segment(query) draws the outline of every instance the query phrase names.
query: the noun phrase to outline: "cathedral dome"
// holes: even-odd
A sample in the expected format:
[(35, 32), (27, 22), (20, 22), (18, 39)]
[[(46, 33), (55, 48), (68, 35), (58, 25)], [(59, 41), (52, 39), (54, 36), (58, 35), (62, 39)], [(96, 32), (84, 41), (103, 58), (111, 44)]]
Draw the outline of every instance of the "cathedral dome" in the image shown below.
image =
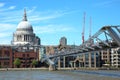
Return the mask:
[(30, 33), (34, 31), (33, 30), (32, 26), (27, 20), (26, 9), (24, 12), (23, 20), (18, 24), (17, 28), (17, 32), (26, 32), (27, 30), (27, 34), (29, 31)]
[(32, 25), (27, 21), (22, 21), (18, 24), (17, 29), (18, 30), (28, 30), (33, 31)]
[(40, 38), (36, 36), (34, 32), (33, 31), (32, 25), (27, 21), (26, 9), (25, 11), (24, 9), (24, 13), (23, 20), (18, 24), (17, 29), (13, 34), (13, 38), (12, 43), (14, 45), (27, 45), (25, 44), (34, 45), (39, 45), (40, 43)]

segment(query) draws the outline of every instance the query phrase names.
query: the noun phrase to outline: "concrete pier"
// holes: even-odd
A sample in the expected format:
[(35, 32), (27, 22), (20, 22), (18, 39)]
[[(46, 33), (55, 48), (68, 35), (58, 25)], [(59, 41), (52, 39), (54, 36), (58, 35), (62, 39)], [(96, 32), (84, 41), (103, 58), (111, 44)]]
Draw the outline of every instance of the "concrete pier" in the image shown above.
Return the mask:
[(49, 71), (53, 71), (57, 70), (56, 66), (54, 65), (49, 65)]

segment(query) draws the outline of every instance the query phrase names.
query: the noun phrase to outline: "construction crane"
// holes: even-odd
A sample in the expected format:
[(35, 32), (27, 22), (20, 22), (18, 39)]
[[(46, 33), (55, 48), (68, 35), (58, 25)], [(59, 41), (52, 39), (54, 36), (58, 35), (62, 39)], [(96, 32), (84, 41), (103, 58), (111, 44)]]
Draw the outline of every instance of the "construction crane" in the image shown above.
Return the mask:
[(82, 43), (84, 43), (84, 38), (85, 26), (85, 21), (86, 13), (84, 12), (83, 22), (83, 26), (82, 37)]
[(92, 20), (91, 15), (90, 17), (90, 25), (89, 29), (90, 27), (89, 32), (89, 39), (91, 36), (91, 32)]

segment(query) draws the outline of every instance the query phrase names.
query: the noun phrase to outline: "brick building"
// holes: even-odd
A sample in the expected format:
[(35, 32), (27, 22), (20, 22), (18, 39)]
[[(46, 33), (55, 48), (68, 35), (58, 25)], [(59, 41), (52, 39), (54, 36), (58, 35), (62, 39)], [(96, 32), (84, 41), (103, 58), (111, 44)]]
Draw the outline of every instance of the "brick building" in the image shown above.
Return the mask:
[(23, 49), (26, 47), (20, 47), (19, 45), (19, 48), (16, 48), (12, 46), (6, 46), (8, 45), (4, 46), (0, 46), (0, 67), (5, 68), (11, 68), (16, 67), (14, 64), (15, 59), (18, 59), (16, 58), (20, 59), (20, 64), (21, 62), (20, 67), (23, 68), (32, 67), (33, 65), (32, 64), (33, 59), (34, 60), (38, 61), (39, 59), (39, 51), (38, 47), (36, 48), (33, 47), (32, 49)]
[(13, 53), (12, 55), (13, 52), (11, 47), (9, 46), (0, 46), (0, 67), (7, 68), (8, 67), (12, 68), (13, 66)]
[(31, 64), (33, 60), (40, 60), (38, 59), (39, 57), (39, 48), (41, 43), (40, 42), (40, 38), (34, 33), (33, 26), (28, 22), (27, 17), (26, 10), (24, 10), (23, 20), (19, 23), (17, 27), (15, 32), (13, 33), (13, 37), (11, 43), (11, 45), (0, 45), (0, 67), (4, 67), (4, 68), (8, 67), (11, 68), (16, 66), (13, 64), (15, 60), (16, 59), (18, 58), (19, 59), (21, 64), (20, 63), (20, 67), (32, 67), (32, 64)]
[[(35, 52), (33, 49), (32, 51), (28, 51), (22, 52), (23, 51), (17, 52), (17, 50), (14, 54), (14, 62), (16, 58), (17, 60), (17, 58), (20, 59), (21, 63), (20, 67), (24, 67), (25, 68), (34, 66), (32, 64), (33, 59), (34, 60), (38, 60), (38, 52)], [(14, 67), (16, 67), (15, 64)]]

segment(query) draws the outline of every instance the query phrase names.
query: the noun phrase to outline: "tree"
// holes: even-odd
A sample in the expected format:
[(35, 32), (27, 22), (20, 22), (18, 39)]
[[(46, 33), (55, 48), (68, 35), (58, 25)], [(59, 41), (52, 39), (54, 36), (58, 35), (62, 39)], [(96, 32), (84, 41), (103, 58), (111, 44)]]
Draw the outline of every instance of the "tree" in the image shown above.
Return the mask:
[(19, 58), (16, 58), (14, 62), (14, 65), (18, 67), (16, 68), (20, 67), (21, 62)]
[(0, 67), (1, 68), (2, 68), (1, 64)]
[(110, 61), (106, 61), (105, 63), (107, 67), (110, 67)]
[(33, 67), (35, 67), (38, 63), (38, 61), (34, 60), (32, 62)]

